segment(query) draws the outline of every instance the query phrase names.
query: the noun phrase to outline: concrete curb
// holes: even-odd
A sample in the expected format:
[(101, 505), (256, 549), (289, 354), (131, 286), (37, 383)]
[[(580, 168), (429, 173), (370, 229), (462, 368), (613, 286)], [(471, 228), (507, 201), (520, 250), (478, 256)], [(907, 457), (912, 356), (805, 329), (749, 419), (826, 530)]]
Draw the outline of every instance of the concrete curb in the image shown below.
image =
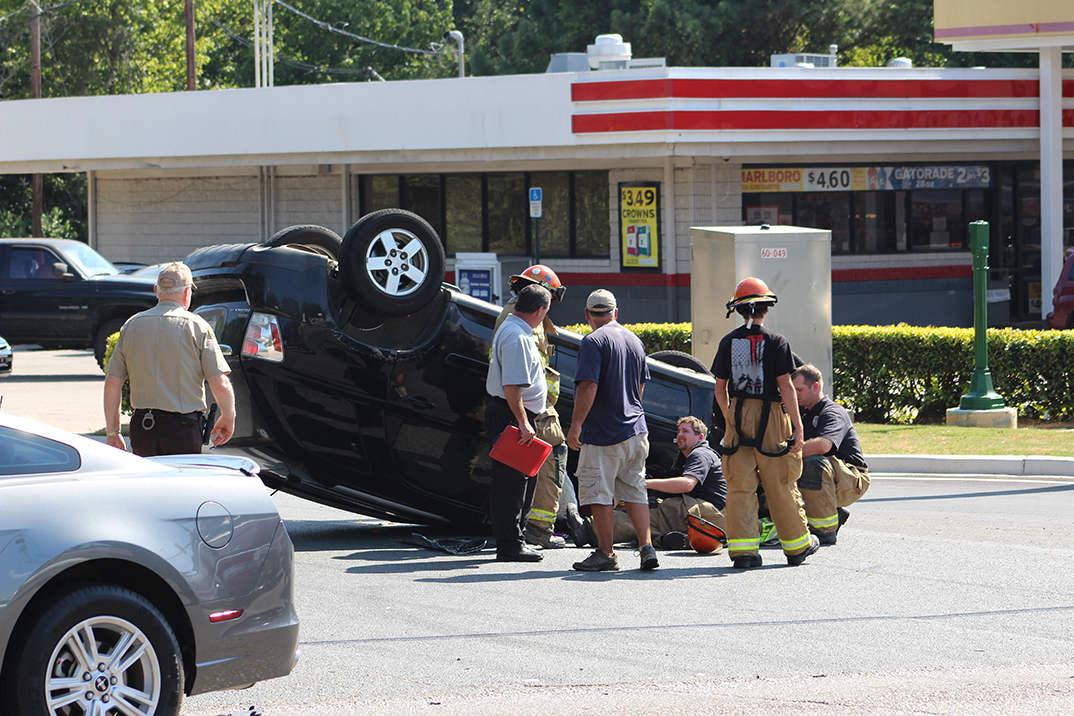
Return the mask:
[(939, 455), (874, 455), (865, 457), (871, 474), (944, 474), (959, 475), (964, 474), (981, 475), (1074, 477), (1074, 458), (1027, 456), (961, 456)]

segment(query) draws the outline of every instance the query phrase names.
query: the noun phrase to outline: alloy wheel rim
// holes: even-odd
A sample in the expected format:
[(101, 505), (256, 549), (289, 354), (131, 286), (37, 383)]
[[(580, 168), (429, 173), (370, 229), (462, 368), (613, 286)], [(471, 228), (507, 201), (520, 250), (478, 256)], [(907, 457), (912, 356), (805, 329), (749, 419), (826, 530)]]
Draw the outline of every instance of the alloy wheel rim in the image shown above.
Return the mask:
[(415, 292), (425, 283), (429, 268), (429, 256), (420, 239), (411, 232), (397, 228), (382, 231), (371, 241), (366, 253), (366, 271), (373, 284), (384, 294), (394, 297), (403, 297)]
[(84, 620), (67, 631), (52, 653), (45, 685), (47, 712), (53, 716), (95, 716), (153, 714), (160, 702), (162, 680), (159, 660), (149, 639), (137, 626), (126, 620), (111, 616), (98, 616)]

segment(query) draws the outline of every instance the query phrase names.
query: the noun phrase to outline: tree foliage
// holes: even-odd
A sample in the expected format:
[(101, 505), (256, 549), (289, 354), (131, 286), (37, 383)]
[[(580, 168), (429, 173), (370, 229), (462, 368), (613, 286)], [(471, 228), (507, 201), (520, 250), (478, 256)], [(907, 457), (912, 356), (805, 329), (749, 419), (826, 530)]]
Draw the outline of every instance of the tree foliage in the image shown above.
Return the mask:
[[(881, 66), (894, 57), (909, 57), (916, 66), (1037, 66), (1036, 54), (959, 53), (933, 41), (932, 0), (350, 0), (285, 0), (317, 22), (274, 4), (275, 85), (368, 80), (368, 67), (387, 80), (448, 77), (458, 72), (453, 55), (409, 52), (359, 41), (354, 35), (422, 51), (440, 45), (444, 31), (458, 28), (466, 37), (468, 75), (543, 72), (553, 52), (583, 52), (599, 33), (620, 33), (632, 45), (634, 57), (665, 57), (669, 66), (767, 66), (771, 54), (794, 52), (825, 53), (831, 44), (838, 45), (840, 66)], [(43, 95), (47, 97), (179, 91), (186, 87), (184, 3), (180, 0), (43, 0), (41, 22)], [(197, 89), (248, 87), (254, 85), (254, 25), (252, 0), (197, 0), (196, 7)], [(31, 5), (29, 0), (0, 0), (0, 100), (30, 97), (29, 57)], [(85, 178), (75, 175), (46, 176), (46, 224), (52, 233), (85, 237)], [(0, 233), (28, 233), (28, 176), (0, 176)], [(1066, 54), (1065, 66), (1074, 66), (1074, 55)]]
[(1034, 53), (960, 53), (933, 41), (933, 4), (931, 0), (604, 0), (471, 0), (456, 3), (456, 16), (466, 35), (474, 74), (506, 74), (544, 71), (551, 54), (559, 52), (583, 52), (599, 33), (618, 33), (631, 44), (634, 57), (665, 57), (669, 66), (768, 67), (770, 55), (796, 52), (827, 53), (829, 45), (838, 45), (840, 66), (881, 66), (895, 57), (909, 57), (917, 67), (973, 66), (1034, 67), (1039, 61)]

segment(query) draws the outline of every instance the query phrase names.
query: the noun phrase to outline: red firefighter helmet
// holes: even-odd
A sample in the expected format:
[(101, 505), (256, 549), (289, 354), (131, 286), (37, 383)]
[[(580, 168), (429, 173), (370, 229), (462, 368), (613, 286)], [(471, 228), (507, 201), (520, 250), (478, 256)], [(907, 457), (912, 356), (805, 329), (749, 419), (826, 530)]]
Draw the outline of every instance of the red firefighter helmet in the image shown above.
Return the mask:
[(726, 535), (721, 529), (711, 522), (691, 513), (687, 518), (688, 522), (688, 542), (695, 551), (701, 554), (709, 554), (717, 551), (726, 544)]
[(763, 280), (753, 277), (747, 277), (737, 284), (733, 298), (726, 304), (727, 312), (726, 317), (730, 317), (731, 313), (740, 306), (747, 305), (753, 306), (757, 304), (777, 304), (777, 296), (771, 292)]
[(533, 283), (542, 285), (552, 293), (552, 302), (559, 302), (565, 293), (565, 288), (554, 271), (544, 265), (538, 264), (529, 267), (519, 274), (511, 277), (510, 282), (511, 290), (517, 294), (528, 284)]

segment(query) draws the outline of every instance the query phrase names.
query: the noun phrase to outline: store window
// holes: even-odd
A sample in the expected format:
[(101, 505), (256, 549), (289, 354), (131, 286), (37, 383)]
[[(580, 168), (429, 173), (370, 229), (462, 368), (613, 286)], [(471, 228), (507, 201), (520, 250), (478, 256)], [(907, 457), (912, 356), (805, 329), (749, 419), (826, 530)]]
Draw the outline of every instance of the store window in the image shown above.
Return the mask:
[(874, 192), (860, 192), (855, 197), (855, 238), (853, 244), (857, 252), (873, 253), (894, 252), (906, 249), (905, 192)]
[(404, 175), (402, 183), (402, 201), (401, 206), (425, 218), (438, 234), (442, 235), (440, 204), (440, 175)]
[(996, 181), (993, 175), (1003, 175), (994, 164), (953, 164), (949, 165), (911, 165), (819, 167), (743, 167), (743, 217), (747, 224), (778, 223), (831, 230), (833, 254), (887, 253), (907, 251), (965, 250), (968, 246), (968, 223), (979, 220), (994, 221), (994, 209), (989, 203)]
[[(365, 175), (359, 177), (360, 205), (363, 214), (386, 208), (402, 208), (418, 214), (427, 220), (441, 236), (448, 254), (485, 251), (500, 254), (528, 255), (534, 253), (534, 239), (539, 239), (541, 257), (557, 258), (578, 256), (605, 257), (609, 255), (611, 237), (610, 194), (608, 173), (599, 171), (463, 174)], [(534, 224), (529, 215), (528, 192), (529, 187), (542, 187), (543, 203), (538, 236), (534, 234)]]
[(361, 177), (361, 205), (364, 214), (388, 208), (397, 208), (401, 207), (400, 194), (400, 178), (396, 175), (368, 175)]
[(911, 192), (910, 204), (911, 220), (911, 246), (916, 249), (938, 249), (961, 248), (966, 244), (966, 228), (963, 224), (963, 210), (961, 192), (952, 190), (942, 191), (919, 191)]
[(488, 224), (487, 241), (488, 251), (498, 254), (525, 253), (526, 222), (528, 221), (528, 197), (524, 174), (520, 173), (508, 173), (487, 175), (487, 206)]
[(460, 252), (482, 252), (482, 179), (480, 174), (445, 175), (445, 214), (446, 228), (443, 236), (448, 254), (454, 254)]
[(605, 256), (609, 254), (610, 223), (609, 202), (610, 198), (609, 179), (606, 171), (575, 172), (574, 198), (575, 214), (575, 256)]
[(851, 194), (847, 192), (805, 193), (797, 197), (797, 223), (801, 226), (820, 229), (831, 230), (832, 254), (845, 254), (851, 252), (850, 211)]
[(542, 257), (550, 256), (565, 257), (570, 255), (570, 223), (571, 218), (569, 172), (535, 172), (530, 174), (529, 186), (542, 188), (542, 216), (539, 222), (538, 233), (535, 239), (540, 239), (539, 252)]

